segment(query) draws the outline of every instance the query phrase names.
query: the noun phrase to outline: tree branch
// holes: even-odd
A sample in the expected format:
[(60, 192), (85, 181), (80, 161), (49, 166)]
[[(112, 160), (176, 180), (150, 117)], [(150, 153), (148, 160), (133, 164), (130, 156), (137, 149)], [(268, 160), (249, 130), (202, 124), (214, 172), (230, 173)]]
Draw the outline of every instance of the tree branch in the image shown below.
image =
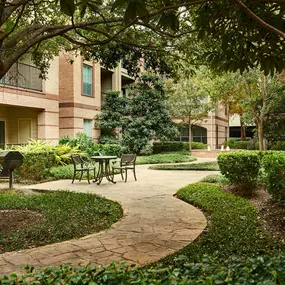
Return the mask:
[(261, 26), (285, 39), (285, 33), (276, 28), (271, 25), (267, 23), (250, 10), (248, 7), (239, 0), (232, 0), (239, 6), (253, 19), (261, 25)]

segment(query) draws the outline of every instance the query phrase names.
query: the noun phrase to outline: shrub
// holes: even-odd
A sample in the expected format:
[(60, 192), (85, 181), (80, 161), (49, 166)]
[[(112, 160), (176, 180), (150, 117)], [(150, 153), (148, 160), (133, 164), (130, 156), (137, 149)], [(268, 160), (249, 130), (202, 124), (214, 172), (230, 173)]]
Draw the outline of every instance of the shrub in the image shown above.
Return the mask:
[(58, 165), (63, 165), (67, 164), (71, 162), (70, 158), (71, 154), (84, 154), (79, 151), (78, 147), (73, 147), (67, 144), (63, 145), (59, 145), (55, 147), (49, 142), (38, 140), (31, 140), (24, 146), (14, 146), (13, 149), (21, 152), (24, 158), (23, 164), (15, 171), (16, 179), (18, 180), (22, 179), (27, 180), (42, 181), (45, 177), (45, 171), (49, 168)]
[(34, 151), (30, 151), (32, 152), (27, 152), (23, 153), (24, 159), (23, 163), (19, 168), (15, 170), (15, 178), (18, 180), (29, 180), (40, 181), (44, 179), (46, 169), (56, 165), (55, 155), (53, 152), (41, 151), (36, 152)]
[[(189, 149), (189, 144), (188, 142), (172, 141), (170, 142), (154, 142), (153, 145), (153, 154), (155, 154), (165, 152), (185, 151), (188, 151)], [(192, 149), (206, 149), (207, 147), (207, 145), (200, 142), (192, 142), (191, 145)]]
[(257, 143), (253, 141), (252, 142), (250, 138), (246, 138), (245, 140), (241, 141), (240, 139), (236, 138), (231, 138), (223, 144), (225, 145), (223, 146), (229, 146), (231, 150), (232, 149), (250, 149), (252, 150), (257, 149), (258, 151), (259, 147), (258, 142)]
[(119, 156), (121, 156), (121, 155), (123, 151), (122, 147), (118, 144), (99, 144), (98, 146), (99, 152), (103, 155)]
[(191, 148), (194, 149), (207, 149), (207, 144), (206, 144), (199, 142), (192, 142), (191, 144)]
[(134, 266), (128, 266), (123, 263), (117, 265), (113, 263), (109, 265), (94, 267), (96, 266), (75, 267), (67, 264), (56, 268), (49, 267), (45, 269), (38, 270), (30, 269), (31, 272), (21, 276), (14, 274), (9, 277), (6, 276), (0, 277), (0, 284), (20, 284), (24, 285), (33, 284), (68, 284), (72, 285), (79, 284), (99, 284), (103, 285), (142, 284), (146, 285), (155, 284), (181, 285), (186, 284), (193, 285), (224, 284), (249, 284), (256, 285), (267, 284), (269, 285), (285, 283), (285, 273), (284, 253), (280, 253), (273, 256), (258, 256), (254, 258), (245, 259), (236, 257), (230, 258), (221, 263), (215, 259), (208, 256), (203, 256), (199, 262), (191, 262), (185, 257), (180, 258), (182, 264), (180, 267), (158, 268), (150, 267), (141, 268)]
[(267, 188), (267, 189), (270, 194), (275, 199), (279, 199), (284, 200), (285, 198), (285, 153), (283, 152), (273, 152), (269, 151), (271, 152), (265, 152), (263, 155), (262, 162), (263, 168), (264, 166), (265, 181)]
[(156, 154), (164, 152), (169, 152), (182, 151), (186, 151), (188, 150), (187, 147), (188, 146), (187, 143), (180, 142), (176, 141), (178, 142), (172, 141), (174, 142), (154, 142), (153, 145), (153, 154)]
[(279, 141), (275, 142), (271, 147), (271, 150), (285, 150), (285, 141)]
[(243, 191), (243, 194), (251, 194), (251, 192), (256, 186), (259, 172), (261, 164), (260, 157), (259, 153), (254, 151), (242, 151), (238, 152), (221, 153), (218, 157), (218, 162), (221, 173), (233, 184), (240, 190)]

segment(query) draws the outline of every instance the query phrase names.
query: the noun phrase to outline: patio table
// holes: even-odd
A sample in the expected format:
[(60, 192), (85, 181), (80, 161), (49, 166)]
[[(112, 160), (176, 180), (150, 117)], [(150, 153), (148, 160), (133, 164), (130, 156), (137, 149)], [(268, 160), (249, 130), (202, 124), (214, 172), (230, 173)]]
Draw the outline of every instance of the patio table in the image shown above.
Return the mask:
[(92, 156), (91, 159), (99, 163), (99, 166), (98, 171), (96, 177), (93, 181), (93, 182), (97, 182), (97, 186), (98, 185), (102, 182), (104, 176), (110, 182), (115, 183), (113, 184), (117, 183), (114, 181), (114, 175), (111, 169), (110, 163), (110, 159), (111, 160), (117, 159), (117, 156)]

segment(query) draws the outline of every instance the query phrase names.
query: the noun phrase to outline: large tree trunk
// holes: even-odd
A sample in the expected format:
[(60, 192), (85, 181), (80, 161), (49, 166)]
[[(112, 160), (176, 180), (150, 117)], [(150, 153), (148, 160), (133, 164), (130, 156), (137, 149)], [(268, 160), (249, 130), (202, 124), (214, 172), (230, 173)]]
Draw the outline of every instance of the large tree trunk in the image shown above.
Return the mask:
[(243, 120), (240, 116), (240, 120), (241, 132), (241, 138), (240, 136), (241, 141), (245, 140), (246, 136), (245, 125)]
[(188, 124), (189, 136), (189, 140), (188, 138), (189, 144), (189, 152), (193, 151), (192, 150), (191, 144), (192, 140), (192, 132), (191, 127), (192, 127), (191, 123)]
[(263, 126), (263, 119), (259, 119), (257, 120), (258, 128), (258, 133), (259, 145), (259, 149), (260, 151), (264, 151), (264, 141)]

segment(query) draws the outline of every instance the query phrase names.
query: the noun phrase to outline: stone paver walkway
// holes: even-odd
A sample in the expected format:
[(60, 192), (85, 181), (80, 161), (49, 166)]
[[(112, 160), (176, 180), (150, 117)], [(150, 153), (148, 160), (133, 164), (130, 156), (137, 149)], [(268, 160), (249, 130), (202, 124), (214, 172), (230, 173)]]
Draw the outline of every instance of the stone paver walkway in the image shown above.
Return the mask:
[(14, 252), (5, 253), (0, 255), (0, 274), (5, 274), (13, 272), (20, 272), (21, 265), (26, 264), (36, 267), (41, 267), (49, 265), (57, 265), (69, 262), (82, 265), (90, 263), (95, 264), (105, 264), (115, 261), (124, 261), (141, 265), (157, 260), (182, 248), (198, 237), (206, 226), (206, 219), (202, 212), (196, 208), (174, 197), (173, 194), (180, 188), (188, 184), (196, 182), (206, 175), (216, 173), (212, 171), (163, 171), (149, 170), (147, 165), (137, 166), (138, 181), (134, 182), (131, 171), (127, 183), (122, 182), (119, 176), (116, 176), (117, 184), (111, 184), (104, 179), (101, 185), (89, 184), (85, 181), (72, 183), (68, 180), (63, 180), (29, 186), (32, 189), (52, 190), (65, 189), (73, 191), (98, 194), (119, 202), (124, 210), (124, 217), (107, 230), (81, 238), (37, 248)]

